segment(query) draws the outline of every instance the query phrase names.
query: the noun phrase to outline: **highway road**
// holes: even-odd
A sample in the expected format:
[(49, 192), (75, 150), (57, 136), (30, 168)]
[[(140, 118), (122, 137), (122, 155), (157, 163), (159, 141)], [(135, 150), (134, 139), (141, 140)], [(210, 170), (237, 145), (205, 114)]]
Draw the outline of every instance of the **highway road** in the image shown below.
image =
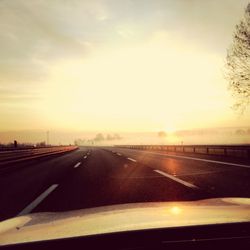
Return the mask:
[(3, 220), (8, 218), (33, 212), (64, 211), (99, 206), (124, 203), (160, 201), (181, 201), (220, 197), (250, 197), (250, 163), (245, 160), (238, 161), (234, 159), (219, 157), (174, 154), (109, 147), (82, 147), (77, 150), (65, 154), (17, 163), (4, 172), (0, 172), (0, 219)]

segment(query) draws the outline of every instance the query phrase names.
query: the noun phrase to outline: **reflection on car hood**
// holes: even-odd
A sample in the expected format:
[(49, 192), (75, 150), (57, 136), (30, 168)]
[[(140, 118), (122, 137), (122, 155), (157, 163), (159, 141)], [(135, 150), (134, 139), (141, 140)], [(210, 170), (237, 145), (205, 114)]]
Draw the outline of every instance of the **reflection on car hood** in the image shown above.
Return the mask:
[(37, 213), (13, 218), (0, 223), (0, 244), (3, 245), (24, 242), (36, 241), (98, 234), (136, 230), (199, 225), (215, 224), (239, 222), (250, 222), (250, 198), (221, 198), (219, 199), (211, 199), (187, 202), (167, 202), (145, 203), (140, 203), (117, 205), (93, 208), (67, 212), (53, 213)]

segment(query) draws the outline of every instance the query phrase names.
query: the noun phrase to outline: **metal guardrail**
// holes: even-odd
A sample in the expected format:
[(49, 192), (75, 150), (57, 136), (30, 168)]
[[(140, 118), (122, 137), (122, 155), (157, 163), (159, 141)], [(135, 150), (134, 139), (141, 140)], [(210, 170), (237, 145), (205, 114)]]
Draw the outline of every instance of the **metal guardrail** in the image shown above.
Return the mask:
[(59, 146), (57, 147), (51, 147), (37, 148), (21, 150), (13, 151), (6, 151), (0, 152), (0, 165), (3, 164), (20, 161), (26, 160), (43, 157), (44, 156), (52, 155), (67, 152), (72, 151), (78, 148), (75, 146)]
[(59, 146), (57, 147), (44, 148), (36, 149), (32, 149), (16, 151), (9, 151), (1, 152), (0, 159), (0, 174), (8, 173), (9, 172), (25, 166), (25, 165), (20, 164), (28, 161), (37, 160), (41, 158), (60, 155), (65, 153), (74, 151), (75, 150), (79, 148), (75, 146)]
[(217, 155), (224, 156), (237, 157), (250, 159), (250, 146), (246, 145), (213, 145), (181, 145), (117, 145), (114, 147), (143, 150), (162, 151), (168, 152), (189, 153), (196, 154)]
[(0, 153), (8, 151), (16, 151), (14, 152), (26, 150), (41, 149), (61, 147), (65, 147), (70, 146), (72, 145), (54, 145), (38, 146), (29, 146), (29, 145), (27, 146), (19, 145), (16, 147), (12, 146), (14, 145), (8, 146), (4, 145), (0, 145)]

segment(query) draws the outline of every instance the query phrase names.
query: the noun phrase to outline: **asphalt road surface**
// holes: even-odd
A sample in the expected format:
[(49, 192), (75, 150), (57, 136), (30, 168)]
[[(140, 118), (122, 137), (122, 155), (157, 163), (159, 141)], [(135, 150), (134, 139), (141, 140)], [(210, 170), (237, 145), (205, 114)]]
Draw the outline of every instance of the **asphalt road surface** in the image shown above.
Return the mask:
[(200, 200), (199, 199), (222, 197), (250, 197), (250, 166), (249, 162), (219, 157), (211, 157), (199, 155), (186, 155), (135, 150), (115, 148), (93, 148), (82, 147), (75, 151), (58, 156), (43, 158), (36, 161), (28, 161), (17, 164), (5, 172), (0, 172), (0, 220), (33, 212), (64, 211), (107, 205), (136, 202), (173, 201)]

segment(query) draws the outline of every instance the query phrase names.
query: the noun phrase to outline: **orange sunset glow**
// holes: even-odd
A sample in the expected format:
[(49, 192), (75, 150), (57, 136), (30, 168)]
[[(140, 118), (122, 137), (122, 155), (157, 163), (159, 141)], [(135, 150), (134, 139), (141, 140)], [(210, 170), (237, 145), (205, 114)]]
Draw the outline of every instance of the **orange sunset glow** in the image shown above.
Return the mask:
[[(248, 135), (244, 137), (231, 138), (236, 143), (248, 143), (250, 136), (248, 132), (250, 121), (249, 109), (241, 116), (231, 108), (233, 100), (223, 73), (227, 48), (230, 45), (235, 24), (240, 20), (247, 1), (218, 1), (197, 1), (196, 9), (184, 2), (180, 5), (177, 1), (153, 1), (145, 5), (140, 1), (123, 1), (77, 1), (73, 4), (66, 3), (62, 5), (55, 1), (35, 1), (28, 4), (24, 1), (0, 1), (0, 29), (1, 33), (0, 44), (0, 142), (10, 142), (18, 135), (21, 140), (27, 142), (42, 140), (46, 131), (51, 131), (53, 143), (71, 143), (76, 138), (83, 136), (91, 138), (93, 133), (101, 132), (105, 134), (120, 133), (129, 142), (137, 136), (125, 136), (131, 133), (150, 133), (145, 138), (149, 138), (147, 142), (178, 143), (183, 139), (175, 134), (176, 131), (190, 130), (231, 128), (235, 131), (241, 127)], [(150, 134), (165, 131), (168, 137), (152, 139)], [(216, 143), (227, 143), (226, 135)], [(194, 142), (203, 143), (205, 139), (194, 138)], [(205, 8), (207, 15), (201, 14)], [(139, 143), (145, 142), (137, 139)]]

